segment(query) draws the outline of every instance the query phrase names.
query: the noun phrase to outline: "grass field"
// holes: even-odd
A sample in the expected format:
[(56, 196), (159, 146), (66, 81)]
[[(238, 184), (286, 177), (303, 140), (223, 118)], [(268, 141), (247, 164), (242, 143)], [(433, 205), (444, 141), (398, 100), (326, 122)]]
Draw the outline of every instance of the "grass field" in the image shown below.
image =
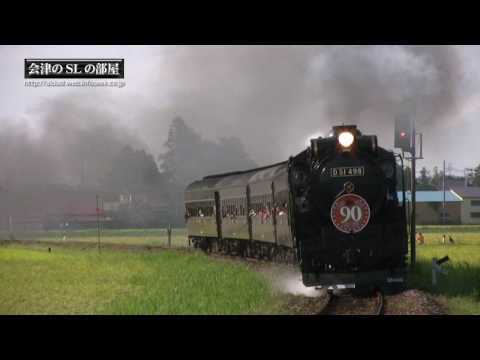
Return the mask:
[[(157, 246), (166, 246), (168, 243), (167, 229), (132, 229), (120, 230), (102, 229), (100, 239), (101, 243), (110, 244), (144, 245)], [(89, 229), (85, 230), (51, 231), (16, 231), (13, 235), (16, 240), (22, 240), (26, 241), (30, 240), (43, 241), (56, 241), (65, 243), (76, 242), (97, 243), (98, 239), (98, 234), (96, 229)], [(172, 229), (172, 234), (171, 243), (172, 247), (187, 247), (188, 241), (185, 228), (180, 229)], [(0, 233), (0, 239), (9, 240), (10, 234), (4, 231)]]
[(50, 254), (45, 246), (23, 247), (16, 245), (0, 246), (0, 314), (242, 314), (271, 313), (276, 311), (276, 303), (268, 283), (259, 274), (249, 271), (244, 265), (212, 260), (202, 254), (196, 253), (184, 253), (172, 250), (150, 253), (139, 253), (106, 251), (99, 255), (95, 250), (86, 251), (66, 249), (55, 247)]
[[(436, 295), (441, 302), (447, 306), (450, 314), (480, 314), (480, 226), (421, 226), (418, 230), (424, 234), (426, 244), (417, 246), (417, 264), (410, 278), (410, 287), (422, 289)], [(449, 255), (450, 261), (442, 266), (448, 271), (448, 275), (437, 275), (438, 283), (436, 287), (432, 286), (431, 264), (433, 257), (440, 258)], [(455, 244), (443, 245), (441, 240), (444, 233), (453, 237)]]
[[(80, 251), (56, 247), (52, 253), (46, 252), (46, 246), (28, 247), (9, 245), (0, 249), (0, 313), (97, 314), (216, 314), (273, 313), (278, 310), (278, 303), (263, 279), (240, 264), (231, 264), (210, 259), (201, 254), (166, 251), (151, 253), (136, 253), (105, 251), (100, 255), (94, 250)], [(425, 234), (426, 245), (417, 246), (417, 265), (409, 277), (409, 286), (430, 292), (454, 314), (480, 314), (480, 226), (420, 226), (418, 230)], [(115, 244), (167, 246), (166, 229), (133, 230), (102, 230), (101, 243)], [(14, 233), (16, 240), (32, 240), (65, 243), (74, 242), (97, 243), (97, 230), (63, 231)], [(440, 258), (449, 255), (450, 261), (443, 266), (449, 271), (448, 275), (439, 275), (436, 288), (431, 285), (431, 262), (433, 257)], [(172, 247), (184, 247), (187, 243), (185, 229), (173, 229)], [(441, 244), (441, 238), (444, 233), (453, 237), (455, 244)], [(0, 239), (9, 239), (8, 234), (0, 232)]]

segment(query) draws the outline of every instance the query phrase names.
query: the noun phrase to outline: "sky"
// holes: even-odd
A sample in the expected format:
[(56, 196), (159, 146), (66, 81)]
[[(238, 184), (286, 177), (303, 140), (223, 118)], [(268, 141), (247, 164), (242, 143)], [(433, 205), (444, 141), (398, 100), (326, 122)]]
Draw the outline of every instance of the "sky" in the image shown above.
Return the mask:
[[(416, 119), (418, 131), (424, 134), (423, 159), (416, 166), (441, 166), (444, 159), (459, 176), (464, 168), (480, 165), (480, 124), (478, 117), (480, 108), (480, 46), (201, 46), (0, 46), (0, 134), (8, 135), (12, 128), (28, 133), (21, 141), (31, 141), (42, 136), (47, 144), (54, 129), (65, 136), (65, 147), (70, 140), (68, 133), (102, 123), (105, 138), (112, 132), (157, 156), (162, 151), (171, 120), (177, 115), (208, 140), (234, 136), (240, 138), (252, 159), (260, 166), (282, 161), (304, 149), (309, 138), (314, 135), (327, 134), (333, 124), (357, 124), (364, 134), (377, 134), (380, 146), (392, 150), (394, 119), (396, 115), (406, 113)], [(121, 88), (33, 88), (24, 86), (24, 58), (125, 58), (125, 86)], [(57, 133), (50, 141), (59, 142)]]

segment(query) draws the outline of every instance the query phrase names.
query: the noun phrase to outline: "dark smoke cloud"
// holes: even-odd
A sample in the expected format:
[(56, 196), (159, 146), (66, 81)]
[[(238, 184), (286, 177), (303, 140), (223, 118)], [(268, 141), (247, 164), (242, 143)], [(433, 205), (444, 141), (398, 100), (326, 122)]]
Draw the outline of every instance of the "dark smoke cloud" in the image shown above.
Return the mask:
[(401, 112), (415, 117), (420, 125), (430, 126), (439, 124), (453, 114), (459, 105), (458, 85), (462, 79), (462, 71), (455, 47), (446, 46), (197, 46), (174, 48), (164, 54), (170, 60), (161, 67), (166, 74), (157, 88), (169, 94), (168, 106), (162, 109), (163, 115), (169, 117), (179, 113), (193, 126), (206, 137), (214, 138), (220, 135), (238, 135), (246, 144), (253, 158), (263, 163), (282, 160), (304, 146), (304, 138), (314, 132), (322, 131), (326, 132), (331, 125), (342, 123), (358, 124), (368, 133), (379, 134), (381, 143), (389, 143), (392, 137), (393, 118)]
[[(327, 113), (331, 118), (346, 121), (357, 121), (363, 112), (371, 111), (391, 117), (402, 112), (417, 116), (419, 122), (434, 124), (441, 121), (455, 111), (458, 100), (458, 85), (462, 77), (461, 66), (455, 50), (451, 47), (441, 46), (412, 46), (382, 47), (378, 46), (364, 47), (357, 46), (328, 49), (323, 55), (323, 62), (320, 75), (320, 84), (325, 89), (323, 101), (325, 102)], [(382, 119), (372, 119), (378, 122)]]
[[(0, 122), (0, 182), (55, 182), (80, 183), (84, 162), (86, 182), (94, 184), (101, 178), (114, 155), (127, 143), (139, 148), (144, 147), (156, 157), (162, 152), (171, 120), (178, 115), (204, 137), (210, 140), (234, 136), (240, 138), (252, 159), (260, 165), (283, 160), (302, 149), (309, 134), (328, 131), (331, 125), (342, 123), (357, 123), (365, 132), (378, 134), (381, 145), (392, 146), (394, 117), (399, 113), (408, 113), (415, 117), (419, 125), (430, 129), (423, 140), (427, 143), (438, 135), (435, 129), (446, 123), (462, 105), (459, 89), (463, 76), (457, 47), (443, 46), (182, 46), (149, 49), (149, 69), (155, 69), (158, 81), (151, 86), (128, 88), (134, 81), (127, 77), (127, 88), (109, 94), (64, 96), (43, 103), (31, 110), (40, 120), (40, 131), (30, 132), (22, 126), (4, 125), (7, 121)], [(158, 67), (152, 66), (151, 61), (158, 61)], [(92, 88), (85, 93), (94, 93)]]
[(121, 127), (117, 126), (117, 118), (107, 111), (102, 109), (99, 100), (89, 97), (77, 96), (72, 98), (64, 97), (44, 102), (35, 108), (35, 112), (42, 118), (34, 134), (23, 126), (11, 124), (0, 130), (0, 180), (3, 185), (8, 187), (24, 185), (58, 183), (77, 185), (83, 182), (86, 185), (97, 185), (110, 169), (112, 160), (127, 143), (140, 148), (141, 142)]
[[(308, 59), (314, 56), (318, 51), (317, 47), (239, 46), (194, 46), (169, 49), (164, 56), (169, 59), (161, 68), (164, 74), (158, 84), (158, 92), (168, 93), (167, 104), (157, 114), (161, 118), (171, 118), (178, 114), (204, 136), (211, 139), (221, 136), (239, 135), (247, 144), (253, 156), (265, 159), (264, 152), (270, 159), (272, 154), (284, 145), (285, 138), (292, 116), (310, 103), (309, 94), (305, 92), (305, 84), (308, 74)], [(268, 142), (264, 138), (267, 133), (269, 137)]]

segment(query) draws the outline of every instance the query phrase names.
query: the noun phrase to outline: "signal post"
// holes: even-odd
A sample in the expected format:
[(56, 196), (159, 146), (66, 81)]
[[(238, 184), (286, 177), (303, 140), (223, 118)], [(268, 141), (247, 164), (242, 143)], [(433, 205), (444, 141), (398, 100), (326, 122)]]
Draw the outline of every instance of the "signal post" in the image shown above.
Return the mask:
[(423, 159), (423, 134), (419, 133), (418, 134), (420, 138), (420, 156), (416, 157), (416, 138), (417, 134), (414, 121), (409, 116), (403, 115), (395, 117), (395, 136), (394, 147), (402, 149), (402, 152), (407, 152), (411, 154), (411, 158), (404, 158), (411, 161), (411, 201), (412, 205), (411, 208), (410, 231), (410, 254), (411, 266), (415, 265), (416, 259), (416, 160)]

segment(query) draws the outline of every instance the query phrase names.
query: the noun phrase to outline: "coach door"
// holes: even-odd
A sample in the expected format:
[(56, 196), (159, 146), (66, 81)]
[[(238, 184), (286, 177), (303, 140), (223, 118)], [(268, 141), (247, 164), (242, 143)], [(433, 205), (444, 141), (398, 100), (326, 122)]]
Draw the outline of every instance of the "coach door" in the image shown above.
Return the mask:
[(248, 223), (247, 218), (247, 207), (245, 187), (241, 186), (235, 186), (237, 187), (223, 188), (219, 190), (220, 209), (221, 219), (221, 234), (223, 239), (249, 239)]
[(289, 220), (289, 192), (288, 187), (287, 172), (279, 176), (275, 179), (273, 183), (274, 188), (275, 208), (274, 212), (275, 214), (275, 224), (277, 244), (279, 245), (291, 247), (293, 246), (292, 238)]
[(271, 187), (272, 205), (271, 209), (272, 209), (271, 213), (273, 225), (274, 232), (274, 236), (275, 244), (278, 245), (277, 232), (277, 219), (275, 207), (276, 203), (275, 192), (275, 185), (273, 181), (272, 180)]
[(264, 181), (250, 184), (250, 204), (251, 209), (250, 216), (252, 227), (252, 239), (258, 241), (276, 243), (272, 213), (273, 209), (271, 181)]

